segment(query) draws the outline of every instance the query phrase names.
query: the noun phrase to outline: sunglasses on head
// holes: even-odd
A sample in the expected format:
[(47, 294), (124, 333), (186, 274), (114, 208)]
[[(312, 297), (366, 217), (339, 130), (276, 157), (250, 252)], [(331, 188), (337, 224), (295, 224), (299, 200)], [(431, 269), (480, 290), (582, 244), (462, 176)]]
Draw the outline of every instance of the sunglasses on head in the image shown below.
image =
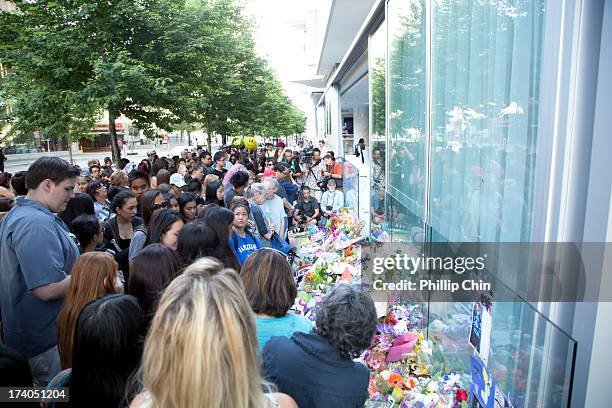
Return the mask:
[(256, 252), (258, 252), (273, 251), (281, 255), (287, 259), (288, 261), (289, 259), (288, 255), (281, 251), (275, 248), (267, 247), (263, 247), (256, 250)]

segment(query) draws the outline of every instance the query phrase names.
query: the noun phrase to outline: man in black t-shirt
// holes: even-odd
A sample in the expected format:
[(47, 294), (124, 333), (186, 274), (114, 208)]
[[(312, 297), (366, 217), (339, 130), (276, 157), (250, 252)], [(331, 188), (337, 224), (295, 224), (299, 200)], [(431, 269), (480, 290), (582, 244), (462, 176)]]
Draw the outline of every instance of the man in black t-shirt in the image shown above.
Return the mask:
[(212, 174), (217, 175), (222, 181), (227, 171), (225, 167), (226, 158), (223, 152), (221, 151), (217, 151), (214, 156), (214, 160), (215, 164), (214, 168), (211, 170), (209, 174)]
[(309, 187), (304, 184), (301, 188), (301, 197), (296, 204), (294, 214), (293, 216), (296, 223), (302, 230), (312, 224), (316, 224), (320, 216), (318, 200), (310, 195), (311, 192)]

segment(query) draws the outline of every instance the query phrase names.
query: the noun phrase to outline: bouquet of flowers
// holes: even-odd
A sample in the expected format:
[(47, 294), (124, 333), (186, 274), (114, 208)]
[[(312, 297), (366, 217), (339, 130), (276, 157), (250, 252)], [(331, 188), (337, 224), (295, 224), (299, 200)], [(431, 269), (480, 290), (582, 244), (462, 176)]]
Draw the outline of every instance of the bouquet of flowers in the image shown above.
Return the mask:
[(311, 292), (318, 289), (323, 289), (333, 284), (334, 282), (334, 277), (333, 277), (328, 263), (319, 259), (315, 263), (310, 269), (310, 271), (303, 276), (303, 290), (307, 292)]
[(390, 365), (384, 370), (371, 376), (368, 391), (370, 397), (367, 406), (375, 406), (384, 403), (386, 407), (413, 408), (436, 408), (440, 407), (451, 408), (468, 408), (468, 395), (466, 390), (460, 386), (461, 375), (457, 374), (437, 375), (430, 377), (417, 377), (410, 370), (400, 363), (395, 363)]
[(446, 368), (444, 363), (439, 364), (434, 361), (435, 353), (440, 347), (430, 341), (425, 339), (420, 330), (424, 327), (424, 319), (420, 305), (397, 303), (390, 306), (386, 315), (379, 325), (373, 346), (364, 353), (362, 360), (371, 371), (371, 377), (368, 390), (370, 396), (369, 405), (376, 406), (384, 402), (385, 406), (402, 408), (417, 407), (428, 407), (467, 408), (467, 393), (461, 386), (461, 376), (457, 374), (442, 374)]

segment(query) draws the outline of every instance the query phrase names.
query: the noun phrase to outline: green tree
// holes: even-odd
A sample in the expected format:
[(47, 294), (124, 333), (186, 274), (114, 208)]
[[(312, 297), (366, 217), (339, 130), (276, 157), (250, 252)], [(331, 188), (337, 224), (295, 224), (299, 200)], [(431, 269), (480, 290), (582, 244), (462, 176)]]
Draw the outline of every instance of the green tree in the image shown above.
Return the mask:
[(0, 13), (0, 59), (10, 67), (9, 75), (0, 81), (0, 95), (4, 95), (9, 114), (6, 119), (11, 125), (11, 133), (30, 134), (37, 129), (49, 134), (78, 139), (88, 132), (104, 110), (109, 113), (109, 130), (114, 160), (120, 159), (114, 120), (122, 114), (131, 119), (136, 127), (153, 136), (159, 128), (169, 131), (175, 128), (189, 130), (200, 126), (210, 134), (221, 134), (225, 143), (227, 136), (239, 134), (287, 135), (301, 130), (299, 122), (304, 122), (266, 62), (256, 55), (251, 22), (243, 16), (242, 6), (233, 0), (129, 0), (85, 1), (63, 0), (50, 1), (16, 0), (17, 13)]
[(151, 134), (155, 128), (167, 128), (183, 112), (187, 99), (186, 84), (181, 80), (187, 76), (193, 43), (186, 32), (172, 25), (181, 11), (183, 1), (110, 0), (105, 2), (60, 0), (51, 2), (17, 0), (17, 13), (0, 13), (0, 59), (9, 65), (10, 73), (1, 83), (2, 89), (10, 98), (12, 132), (30, 132), (35, 129), (41, 129), (45, 132), (72, 135), (84, 135), (104, 109), (109, 112), (109, 126), (114, 160), (120, 158), (115, 127), (115, 119), (123, 113), (135, 122), (136, 126)]

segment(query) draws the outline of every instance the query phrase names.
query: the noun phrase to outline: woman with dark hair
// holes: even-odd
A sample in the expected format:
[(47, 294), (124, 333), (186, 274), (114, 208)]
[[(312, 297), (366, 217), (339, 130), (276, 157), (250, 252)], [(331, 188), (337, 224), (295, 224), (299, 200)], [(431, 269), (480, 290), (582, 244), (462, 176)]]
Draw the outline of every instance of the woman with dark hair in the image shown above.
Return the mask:
[(216, 233), (208, 226), (202, 222), (196, 221), (185, 225), (179, 232), (177, 247), (177, 251), (185, 267), (202, 257), (209, 256), (214, 256), (215, 249), (219, 246), (219, 242)]
[(130, 244), (128, 258), (130, 262), (143, 248), (148, 238), (148, 230), (151, 219), (154, 213), (159, 210), (168, 207), (161, 193), (156, 190), (148, 190), (143, 196), (140, 202), (143, 221), (143, 224), (136, 229)]
[[(7, 346), (0, 342), (0, 387), (32, 387), (33, 381), (32, 372), (27, 358), (19, 352)], [(20, 402), (11, 403), (4, 403), (3, 406), (21, 408), (40, 408), (40, 403), (36, 402)]]
[(213, 256), (223, 263), (228, 268), (232, 268), (238, 271), (240, 270), (240, 265), (229, 244), (229, 238), (234, 219), (234, 213), (228, 209), (214, 205), (210, 205), (204, 213), (203, 221), (207, 225), (214, 231), (219, 243)]
[(227, 208), (231, 208), (232, 199), (237, 196), (243, 196), (246, 187), (249, 181), (249, 174), (245, 171), (239, 171), (231, 175), (230, 180), (230, 185), (228, 189), (224, 191), (224, 201)]
[(224, 208), (224, 201), (223, 184), (219, 181), (215, 181), (217, 182), (212, 182), (207, 185), (206, 190), (205, 200), (205, 204), (216, 204)]
[(247, 228), (251, 211), (248, 202), (245, 198), (237, 196), (234, 199), (230, 207), (234, 214), (234, 219), (230, 236), (230, 245), (238, 261), (242, 266), (251, 253), (262, 247), (260, 240)]
[(1, 186), (7, 189), (10, 189), (11, 180), (12, 176), (12, 173), (6, 172), (0, 172), (0, 186)]
[[(0, 387), (32, 387), (33, 381), (31, 369), (27, 358), (17, 351), (1, 343), (0, 344)], [(34, 403), (28, 404), (19, 403), (19, 404), (14, 405), (18, 407), (36, 407), (39, 405)]]
[[(170, 177), (171, 173), (166, 169), (160, 169), (156, 174), (156, 176), (152, 177), (151, 181), (152, 187), (156, 187), (162, 184), (168, 184), (169, 182)], [(156, 162), (164, 162), (166, 161), (159, 160)]]
[(138, 171), (147, 174), (149, 177), (151, 174), (151, 165), (148, 159), (143, 159), (137, 168)]
[(150, 322), (154, 315), (158, 300), (166, 286), (178, 275), (182, 266), (177, 253), (166, 246), (162, 244), (151, 244), (144, 248), (130, 263), (130, 278), (125, 292), (136, 297), (142, 310), (144, 322), (143, 329), (143, 335), (145, 335)]
[(116, 217), (112, 217), (105, 223), (103, 228), (104, 234), (104, 244), (106, 248), (115, 251), (115, 258), (119, 265), (122, 272), (122, 279), (125, 283), (129, 277), (129, 247), (135, 231), (139, 226), (143, 224), (143, 220), (136, 215), (138, 203), (134, 194), (128, 188), (117, 193), (114, 197), (111, 203), (111, 210), (116, 213)]
[(158, 160), (160, 159), (154, 161), (151, 167), (151, 175), (152, 173), (151, 182), (151, 187), (153, 188), (158, 186), (164, 183), (168, 183), (168, 181), (170, 176), (170, 172), (168, 172), (168, 162), (165, 160)]
[(92, 198), (88, 194), (84, 193), (76, 193), (74, 197), (70, 199), (67, 203), (65, 210), (56, 215), (65, 222), (66, 226), (70, 226), (73, 220), (77, 217), (81, 215), (95, 215), (94, 206)]
[(168, 209), (161, 209), (153, 214), (149, 227), (149, 231), (147, 243), (146, 245), (157, 243), (161, 243), (174, 250), (177, 250), (177, 242), (178, 234), (184, 223), (182, 216)]
[(164, 200), (166, 201), (167, 207), (169, 209), (177, 213), (181, 212), (180, 211), (180, 206), (179, 206), (177, 198), (173, 192), (169, 191), (165, 193), (163, 193)]
[(197, 198), (197, 194), (189, 192), (184, 192), (179, 195), (178, 199), (178, 203), (181, 215), (184, 217), (186, 223), (194, 220), (196, 216)]
[(92, 215), (82, 215), (73, 220), (70, 226), (70, 230), (74, 234), (78, 241), (81, 253), (82, 254), (89, 252), (95, 251), (97, 246), (103, 242), (103, 235), (101, 225), (97, 218)]
[(200, 196), (202, 192), (202, 184), (199, 180), (192, 179), (192, 180), (188, 182), (186, 186), (184, 186), (183, 190), (197, 195), (198, 196)]
[(311, 332), (312, 324), (309, 319), (289, 312), (295, 301), (297, 289), (292, 270), (285, 256), (278, 251), (271, 249), (263, 249), (252, 253), (242, 267), (241, 274), (247, 298), (256, 317), (257, 336), (260, 351), (272, 336), (280, 336), (291, 337), (294, 332)]
[(110, 216), (110, 203), (107, 198), (107, 187), (101, 182), (97, 180), (89, 182), (87, 186), (86, 191), (90, 196), (93, 200), (95, 214), (98, 219), (101, 223), (105, 222)]
[(122, 294), (113, 294), (95, 299), (82, 309), (76, 322), (72, 353), (72, 368), (62, 371), (50, 382), (49, 387), (70, 387), (70, 405), (77, 407), (95, 406), (106, 407), (117, 407), (125, 400), (128, 377), (137, 369), (142, 352), (140, 337), (142, 322), (141, 310), (135, 297)]
[(103, 252), (90, 252), (79, 257), (73, 267), (71, 274), (71, 281), (63, 305), (56, 322), (57, 327), (58, 343), (62, 368), (66, 369), (72, 367), (72, 347), (74, 335), (74, 329), (78, 315), (84, 306), (91, 301), (99, 297), (110, 294), (123, 292), (123, 285), (118, 278), (117, 263), (110, 254)]
[[(308, 333), (296, 332), (289, 338), (281, 336), (271, 337), (265, 345), (262, 352), (264, 376), (276, 385), (279, 391), (290, 395), (300, 407), (355, 407), (363, 405), (368, 396), (369, 371), (366, 366), (353, 360), (371, 345), (377, 326), (377, 316), (373, 302), (368, 292), (358, 285), (338, 284), (329, 292), (318, 306), (316, 313), (316, 322), (314, 330)], [(309, 370), (296, 370), (295, 367), (309, 367)], [(311, 376), (312, 371), (317, 373), (316, 377)]]

